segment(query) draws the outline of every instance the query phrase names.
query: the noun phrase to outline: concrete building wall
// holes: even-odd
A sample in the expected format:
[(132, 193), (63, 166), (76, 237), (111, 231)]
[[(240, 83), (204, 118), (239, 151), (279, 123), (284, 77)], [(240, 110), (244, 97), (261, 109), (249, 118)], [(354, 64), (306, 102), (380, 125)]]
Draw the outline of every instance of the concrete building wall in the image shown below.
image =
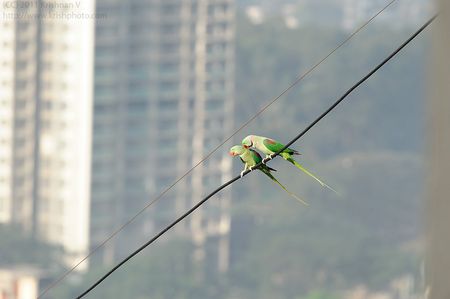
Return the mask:
[(450, 170), (450, 160), (448, 156), (450, 149), (450, 103), (449, 99), (450, 93), (450, 64), (448, 56), (450, 49), (450, 2), (446, 0), (438, 0), (437, 3), (440, 14), (431, 28), (433, 39), (429, 85), (428, 118), (428, 164), (428, 179), (427, 224), (427, 250), (426, 271), (428, 298), (433, 299), (450, 298), (450, 287), (448, 278), (450, 274), (450, 240), (448, 232), (450, 225), (449, 213), (450, 209), (450, 186), (448, 182), (448, 174)]
[(13, 160), (13, 135), (14, 113), (14, 75), (15, 45), (15, 23), (13, 19), (2, 18), (0, 21), (0, 45), (1, 49), (0, 54), (0, 141), (0, 223), (7, 223), (12, 222), (12, 207), (13, 203), (12, 199), (13, 177), (12, 168)]
[(4, 175), (0, 182), (3, 195), (1, 199), (2, 217), (5, 222), (12, 222), (21, 226), (28, 231), (32, 231), (34, 227), (33, 212), (35, 204), (34, 191), (36, 187), (34, 183), (36, 136), (36, 128), (35, 124), (36, 110), (37, 78), (37, 48), (36, 41), (38, 32), (35, 19), (17, 18), (15, 14), (32, 14), (36, 12), (36, 7), (24, 7), (20, 5), (12, 6), (2, 5), (1, 11), (2, 17), (2, 27), (1, 34), (2, 44), (0, 74), (2, 81), (1, 87), (2, 95), (2, 113), (5, 117), (1, 123), (1, 130), (6, 134), (1, 136), (0, 150), (3, 154), (3, 161), (0, 165), (0, 172)]
[(26, 299), (37, 298), (38, 294), (39, 286), (39, 279), (37, 271), (33, 269), (23, 268), (16, 268), (14, 269), (0, 269), (0, 299)]
[(79, 258), (86, 254), (88, 239), (90, 182), (91, 124), (94, 20), (89, 18), (76, 18), (69, 13), (92, 13), (94, 9), (93, 1), (84, 1), (80, 8), (75, 5), (50, 9), (45, 5), (51, 2), (4, 1), (1, 7), (1, 24), (0, 37), (2, 44), (0, 70), (1, 114), (5, 116), (0, 123), (1, 140), (0, 147), (0, 221), (19, 225), (26, 231), (55, 244), (62, 245), (68, 255)]
[[(97, 2), (97, 11), (106, 12), (110, 17), (108, 21), (97, 24), (96, 50), (92, 198), (92, 217), (91, 235), (93, 248), (111, 233), (111, 226), (118, 226), (126, 221), (202, 158), (229, 134), (232, 125), (233, 105), (234, 1), (192, 0), (162, 1), (132, 1), (125, 3), (104, 0)], [(217, 161), (198, 168), (192, 178), (188, 178), (177, 185), (175, 194), (158, 202), (158, 212), (139, 219), (128, 228), (129, 235), (141, 240), (189, 207), (206, 192), (230, 176), (231, 164), (222, 155)], [(177, 227), (177, 232), (192, 236), (201, 245), (208, 235), (227, 235), (229, 226), (228, 205), (229, 192), (224, 192), (222, 200), (212, 204), (211, 212), (200, 211), (189, 220)], [(128, 250), (117, 245), (117, 251)], [(111, 253), (104, 253), (111, 258)]]
[[(89, 214), (92, 116), (93, 88), (94, 18), (73, 18), (68, 16), (61, 18), (47, 18), (42, 20), (42, 31), (41, 40), (42, 48), (40, 62), (42, 66), (40, 80), (41, 84), (40, 131), (39, 207), (38, 211), (40, 235), (54, 243), (62, 245), (72, 260), (67, 262), (72, 263), (84, 257), (87, 253), (89, 237)], [(93, 14), (95, 8), (94, 1), (84, 1), (82, 6), (59, 10), (60, 12)]]

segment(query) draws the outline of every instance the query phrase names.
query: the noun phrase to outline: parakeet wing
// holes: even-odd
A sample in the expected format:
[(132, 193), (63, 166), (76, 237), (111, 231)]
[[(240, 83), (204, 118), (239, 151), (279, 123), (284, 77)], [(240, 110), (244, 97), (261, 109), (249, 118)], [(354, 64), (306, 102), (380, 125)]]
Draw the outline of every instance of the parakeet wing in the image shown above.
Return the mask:
[[(285, 145), (278, 142), (274, 140), (267, 138), (263, 140), (264, 147), (265, 145), (266, 147), (266, 148), (275, 153), (281, 150)], [(290, 148), (288, 148), (283, 151), (292, 155), (299, 155), (299, 152)]]
[(264, 170), (268, 170), (269, 172), (272, 171), (276, 172), (277, 170), (267, 166), (268, 165), (263, 165), (261, 166)]
[[(253, 161), (255, 162), (255, 165), (260, 163), (262, 162), (262, 158), (259, 153), (252, 149), (249, 149), (251, 153)], [(276, 171), (276, 170), (265, 165), (262, 165), (261, 168), (262, 171), (266, 170), (270, 172), (271, 171)]]
[(262, 160), (262, 158), (259, 153), (252, 149), (249, 149), (251, 153), (253, 159), (256, 164), (259, 164)]
[(277, 152), (283, 148), (284, 146), (284, 145), (274, 140), (267, 138), (263, 140), (263, 143), (266, 148), (273, 152)]

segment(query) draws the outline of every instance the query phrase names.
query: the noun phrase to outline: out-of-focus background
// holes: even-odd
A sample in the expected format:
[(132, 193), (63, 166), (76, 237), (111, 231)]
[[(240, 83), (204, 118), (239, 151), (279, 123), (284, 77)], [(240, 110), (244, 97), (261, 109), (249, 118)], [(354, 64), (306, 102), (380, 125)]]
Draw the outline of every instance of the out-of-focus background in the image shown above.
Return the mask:
[[(155, 0), (17, 1), (1, 0), (0, 19), (0, 299), (33, 299), (142, 209), (308, 69), (387, 4), (388, 0), (280, 0)], [(102, 283), (87, 298), (197, 298), (240, 299), (248, 298), (327, 299), (424, 299), (424, 242), (423, 238), (425, 77), (430, 36), (427, 30), (293, 147), (301, 151), (300, 161), (341, 193), (339, 197), (280, 159), (271, 162), (280, 181), (311, 204), (307, 207), (299, 204), (260, 173), (252, 173), (225, 190)], [(268, 136), (286, 143), (429, 18), (434, 8), (428, 0), (397, 0), (353, 39), (205, 161), (58, 284), (51, 288), (42, 298), (74, 298), (112, 266), (219, 185), (237, 174), (243, 164), (227, 155), (228, 149), (249, 134)]]

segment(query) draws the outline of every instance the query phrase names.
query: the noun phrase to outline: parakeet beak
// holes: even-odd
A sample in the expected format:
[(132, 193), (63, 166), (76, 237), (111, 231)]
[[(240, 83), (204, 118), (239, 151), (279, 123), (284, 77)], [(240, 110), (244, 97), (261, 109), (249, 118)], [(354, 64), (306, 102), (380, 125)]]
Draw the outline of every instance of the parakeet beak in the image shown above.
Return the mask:
[(231, 151), (229, 153), (230, 156), (234, 157), (236, 155), (235, 152)]
[(246, 149), (251, 148), (249, 146), (245, 145), (242, 146)]

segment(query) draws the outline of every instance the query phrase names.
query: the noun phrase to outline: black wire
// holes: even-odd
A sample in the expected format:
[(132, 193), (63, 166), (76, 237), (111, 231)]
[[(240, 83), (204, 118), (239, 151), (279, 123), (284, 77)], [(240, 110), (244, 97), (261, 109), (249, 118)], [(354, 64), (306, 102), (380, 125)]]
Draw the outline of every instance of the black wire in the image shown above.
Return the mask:
[[(438, 15), (437, 13), (430, 19), (420, 28), (407, 40), (400, 46), (378, 65), (370, 72), (364, 77), (354, 85), (340, 98), (331, 106), (298, 135), (288, 143), (279, 151), (273, 155), (274, 157), (282, 152), (304, 135), (315, 125), (330, 112), (337, 106), (351, 93), (364, 82), (380, 69), (384, 65), (403, 49), (407, 45), (425, 29), (429, 25), (435, 20)], [(263, 163), (261, 163), (255, 167), (259, 167)], [(271, 158), (267, 160), (274, 159)]]
[(340, 43), (329, 53), (300, 76), (278, 95), (269, 102), (261, 109), (218, 145), (189, 170), (177, 179), (168, 187), (161, 192), (158, 196), (147, 204), (136, 214), (126, 222), (88, 253), (84, 258), (80, 260), (43, 290), (38, 297), (38, 299), (43, 297), (47, 292), (58, 284), (68, 275), (103, 246), (130, 224), (147, 209), (158, 201), (179, 182), (182, 180), (211, 156), (221, 147), (254, 120), (258, 117), (281, 97), (288, 92), (318, 67), (332, 55), (349, 41), (376, 18), (393, 4), (396, 0), (391, 0), (379, 11), (359, 27), (356, 30)]
[[(147, 242), (140, 247), (116, 265), (80, 295), (75, 299), (79, 299), (85, 296), (125, 263), (151, 244), (177, 224), (196, 210), (213, 196), (223, 189), (241, 178), (241, 176), (240, 174), (217, 188), (208, 195), (193, 207), (182, 215)], [(389, 61), (425, 29), (429, 25), (433, 22), (437, 15), (435, 15), (428, 21), (406, 41), (364, 77), (354, 85), (341, 97), (331, 106), (299, 134), (268, 160), (270, 160), (287, 148), (299, 139), (338, 105), (351, 93)], [(243, 173), (243, 177), (250, 172), (250, 170), (248, 170)], [(263, 163), (259, 163), (254, 168), (260, 167)]]
[(123, 260), (115, 266), (109, 271), (101, 278), (97, 281), (88, 289), (76, 298), (78, 299), (83, 297), (91, 291), (116, 270), (137, 254), (159, 238), (161, 236), (193, 212), (202, 205), (213, 196), (220, 191), (226, 187), (230, 185), (239, 179), (240, 179), (240, 175), (239, 175), (219, 187), (212, 192), (202, 200), (189, 210), (161, 231), (150, 240), (144, 244)]

